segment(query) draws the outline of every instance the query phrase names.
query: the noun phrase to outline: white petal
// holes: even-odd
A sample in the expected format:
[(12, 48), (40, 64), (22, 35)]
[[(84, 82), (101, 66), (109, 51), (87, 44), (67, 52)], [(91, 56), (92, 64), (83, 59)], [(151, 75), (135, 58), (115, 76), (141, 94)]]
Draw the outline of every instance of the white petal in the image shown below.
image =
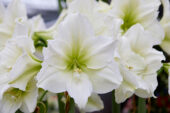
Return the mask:
[[(24, 18), (18, 18), (17, 17), (16, 21), (15, 25), (16, 23), (14, 30), (14, 32), (12, 34), (14, 38), (19, 37), (23, 36), (22, 37), (28, 36), (28, 29), (29, 31), (28, 27), (28, 23), (26, 19)], [(11, 36), (11, 38), (12, 38), (12, 37)]]
[(28, 20), (32, 23), (32, 29), (34, 32), (42, 30), (45, 30), (46, 26), (45, 28), (45, 24), (41, 15), (36, 15), (38, 16), (35, 16), (32, 18)]
[(165, 60), (165, 57), (162, 52), (158, 51), (154, 49), (149, 49), (151, 50), (147, 50), (149, 51), (145, 54), (146, 58), (145, 56), (145, 60), (147, 63), (147, 73), (150, 74), (156, 73), (161, 67), (162, 65), (161, 61)]
[(5, 7), (3, 5), (1, 0), (0, 3), (0, 22), (1, 24), (4, 18), (5, 11)]
[(164, 39), (161, 45), (160, 45), (165, 52), (170, 55), (170, 48), (169, 50), (170, 46), (170, 4), (169, 0), (161, 0), (163, 4), (164, 12), (163, 11), (164, 14), (160, 22), (164, 29), (165, 35)]
[(152, 35), (154, 44), (156, 45), (161, 44), (161, 43), (164, 38), (165, 34), (163, 29), (159, 22), (156, 20), (152, 23), (154, 24), (149, 25), (151, 26), (145, 29), (147, 31)]
[(3, 95), (5, 92), (10, 86), (8, 84), (8, 78), (6, 76), (2, 79), (1, 77), (0, 84), (0, 101), (3, 97)]
[(154, 91), (155, 91), (158, 84), (157, 77), (156, 73), (155, 75), (150, 75), (144, 76), (143, 81), (141, 81), (142, 83), (140, 85), (144, 84), (143, 85), (142, 87), (137, 89), (135, 92), (135, 94), (143, 98), (153, 97), (152, 96), (154, 97)]
[(74, 0), (68, 4), (68, 8), (70, 12), (78, 12), (87, 16), (87, 18), (89, 14), (90, 15), (93, 10), (93, 9), (96, 4), (95, 5), (96, 2), (92, 0)]
[(117, 66), (116, 62), (112, 61), (112, 63), (108, 66), (102, 69), (98, 70), (93, 70), (89, 72), (89, 77), (92, 83), (93, 87), (93, 91), (96, 93), (102, 94), (105, 93), (112, 91), (114, 89), (118, 88), (122, 81), (122, 76), (120, 74), (118, 64)]
[(117, 89), (115, 91), (115, 98), (117, 103), (121, 103), (125, 101), (125, 100), (133, 95), (134, 91), (134, 89), (132, 89), (132, 88), (128, 86), (129, 85), (123, 82), (121, 86)]
[(15, 113), (20, 107), (22, 103), (20, 99), (15, 99), (15, 100), (10, 98), (6, 96), (5, 95), (1, 101), (0, 99), (0, 113)]
[(169, 0), (161, 0), (161, 1), (163, 5), (164, 10), (163, 15), (163, 19), (162, 17), (161, 21), (165, 21), (165, 22), (170, 20), (167, 19), (170, 19), (170, 4)]
[(9, 71), (11, 67), (12, 69), (12, 67), (15, 63), (17, 59), (21, 54), (21, 49), (18, 48), (16, 43), (14, 42), (16, 41), (10, 40), (6, 43), (6, 44), (5, 48), (0, 52), (0, 61), (1, 65), (3, 65), (6, 67), (4, 68), (9, 68)]
[[(89, 21), (86, 17), (81, 15), (82, 14), (76, 13), (72, 13), (74, 14), (69, 14), (65, 19), (60, 25), (58, 31), (59, 29), (58, 33), (59, 31), (58, 37), (60, 37), (60, 39), (63, 39), (72, 44), (73, 42), (73, 44), (78, 42), (80, 43), (84, 43), (80, 41), (82, 41), (89, 38), (89, 37), (93, 37), (94, 33), (93, 31), (93, 27), (91, 25)], [(83, 39), (83, 40), (80, 39), (84, 38)]]
[(28, 17), (26, 15), (26, 9), (25, 5), (20, 1), (22, 0), (13, 0), (8, 6), (6, 15), (5, 16), (5, 21), (8, 22), (14, 22), (16, 18), (24, 17), (24, 18)]
[(130, 39), (130, 42), (133, 48), (134, 49), (140, 52), (141, 51), (146, 49), (142, 49), (144, 48), (150, 48), (154, 45), (153, 40), (151, 35), (144, 31), (144, 28), (139, 24), (136, 25), (132, 26), (126, 33), (124, 36), (128, 38), (129, 41)]
[(99, 95), (98, 95), (94, 93), (92, 93), (92, 94), (88, 99), (87, 105), (86, 106), (84, 110), (84, 111), (88, 112), (92, 112), (102, 110), (104, 108), (104, 104)]
[(67, 67), (65, 60), (67, 60), (67, 55), (66, 53), (68, 48), (71, 48), (68, 43), (62, 40), (56, 39), (54, 40), (50, 40), (48, 43), (48, 48), (44, 48), (43, 50), (44, 60), (50, 64), (52, 66), (54, 66), (59, 69), (66, 69), (66, 65)]
[(135, 91), (135, 88), (136, 90), (139, 86), (139, 80), (140, 78), (136, 75), (125, 68), (122, 67), (124, 66), (120, 66), (122, 77), (123, 75), (123, 81), (119, 88), (118, 87), (115, 91), (116, 102), (119, 103), (121, 103), (125, 101), (125, 100), (131, 96), (132, 96)]
[(80, 109), (84, 108), (87, 103), (89, 95), (90, 96), (92, 92), (92, 86), (86, 74), (84, 73), (75, 73), (77, 72), (73, 73), (73, 75), (72, 79), (69, 80), (67, 84), (67, 90), (70, 96), (74, 99), (76, 104), (77, 104)]
[[(34, 112), (35, 109), (37, 104), (38, 92), (38, 87), (37, 89), (36, 84), (35, 80), (34, 80), (30, 82), (27, 87), (28, 93), (27, 92), (25, 96), (24, 94), (24, 102), (22, 104), (21, 108), (22, 110), (24, 113), (27, 113)], [(23, 106), (25, 106), (25, 108), (26, 109), (22, 109), (23, 108), (24, 108)]]
[(43, 63), (42, 69), (40, 71), (37, 76), (38, 84), (37, 82), (37, 87), (42, 88), (46, 90), (48, 90), (55, 93), (58, 93), (66, 91), (66, 84), (68, 81), (71, 75), (71, 74), (57, 69), (57, 68), (50, 66), (46, 65), (48, 64)]
[(170, 55), (170, 48), (169, 50), (170, 46), (170, 41), (165, 39), (165, 41), (164, 39), (161, 45), (160, 45), (163, 50), (169, 55)]
[(110, 63), (113, 58), (115, 46), (116, 46), (116, 41), (113, 41), (113, 39), (109, 37), (100, 37), (96, 38), (89, 40), (90, 41), (86, 43), (86, 47), (89, 48), (88, 55), (87, 53), (88, 62), (86, 63), (87, 67), (93, 69), (97, 69), (105, 67), (108, 63)]
[(17, 43), (17, 46), (22, 49), (22, 50), (30, 55), (31, 55), (35, 52), (34, 43), (33, 45), (33, 40), (31, 38), (27, 37), (18, 37), (14, 39), (15, 43)]
[(29, 55), (25, 54), (24, 54), (18, 58), (15, 64), (12, 68), (12, 69), (9, 74), (10, 80), (9, 82), (10, 86), (17, 88), (19, 88), (21, 90), (25, 91), (27, 84), (39, 71), (41, 69), (41, 65), (40, 63), (33, 60)]

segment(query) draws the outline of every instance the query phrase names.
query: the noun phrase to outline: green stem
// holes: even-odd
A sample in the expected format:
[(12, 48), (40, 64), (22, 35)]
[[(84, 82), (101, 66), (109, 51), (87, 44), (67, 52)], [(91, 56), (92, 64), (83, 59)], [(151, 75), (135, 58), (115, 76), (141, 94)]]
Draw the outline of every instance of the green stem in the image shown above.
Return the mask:
[(58, 0), (58, 1), (59, 10), (60, 14), (63, 8), (61, 2), (61, 0)]
[(63, 93), (59, 93), (58, 95), (57, 93), (58, 99), (58, 103), (59, 107), (58, 105), (59, 109), (59, 113), (65, 113), (65, 104), (62, 100), (62, 99), (64, 95)]
[(41, 96), (39, 100), (40, 101), (42, 101), (44, 97), (47, 93), (49, 91), (44, 91), (44, 92)]
[(73, 99), (71, 98), (70, 97), (70, 101), (69, 112), (67, 113), (75, 113), (75, 104)]
[(138, 113), (146, 113), (146, 99), (140, 98), (139, 96), (138, 101)]
[(120, 104), (117, 104), (115, 100), (115, 91), (112, 91), (112, 113), (120, 113), (121, 109), (120, 111)]

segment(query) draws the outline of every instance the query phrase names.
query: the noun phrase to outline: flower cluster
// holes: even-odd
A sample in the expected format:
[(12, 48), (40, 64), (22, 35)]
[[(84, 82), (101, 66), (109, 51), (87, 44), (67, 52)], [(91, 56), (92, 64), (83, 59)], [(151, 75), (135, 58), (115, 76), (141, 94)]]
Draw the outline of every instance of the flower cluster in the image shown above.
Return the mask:
[[(67, 8), (63, 10), (55, 24), (47, 30), (41, 16), (36, 16), (32, 18), (27, 18), (26, 8), (25, 7), (20, 0), (13, 0), (6, 9), (1, 2), (0, 5), (0, 87), (0, 113), (13, 113), (19, 109), (25, 113), (34, 112), (39, 94), (39, 89), (53, 93), (59, 93), (66, 92), (74, 101), (80, 110), (87, 112), (103, 109), (103, 103), (98, 94), (104, 94), (115, 90), (116, 103), (121, 103), (132, 96), (134, 94), (140, 97), (145, 98), (155, 97), (154, 92), (158, 85), (157, 76), (157, 72), (163, 65), (162, 61), (166, 59), (163, 53), (152, 47), (158, 45), (170, 56), (170, 5), (169, 0), (112, 0), (110, 4), (101, 1), (89, 0), (67, 0)], [(162, 2), (164, 11), (162, 19), (158, 19), (158, 9)], [(170, 65), (166, 64), (166, 68), (170, 70)]]

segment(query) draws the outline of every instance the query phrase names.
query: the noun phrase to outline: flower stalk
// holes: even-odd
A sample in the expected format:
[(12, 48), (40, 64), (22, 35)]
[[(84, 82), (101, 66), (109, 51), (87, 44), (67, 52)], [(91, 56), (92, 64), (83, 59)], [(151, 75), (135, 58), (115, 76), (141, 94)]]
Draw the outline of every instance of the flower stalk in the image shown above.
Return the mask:
[(62, 10), (63, 9), (62, 4), (61, 2), (63, 1), (59, 0), (58, 1), (59, 10), (60, 14)]
[(45, 96), (46, 95), (48, 91), (44, 91), (39, 100), (40, 101), (42, 101)]
[(138, 100), (138, 113), (146, 113), (146, 99), (142, 98), (139, 97)]
[(112, 113), (120, 113), (121, 110), (119, 109), (121, 108), (119, 103), (118, 105), (115, 100), (115, 91), (112, 91)]

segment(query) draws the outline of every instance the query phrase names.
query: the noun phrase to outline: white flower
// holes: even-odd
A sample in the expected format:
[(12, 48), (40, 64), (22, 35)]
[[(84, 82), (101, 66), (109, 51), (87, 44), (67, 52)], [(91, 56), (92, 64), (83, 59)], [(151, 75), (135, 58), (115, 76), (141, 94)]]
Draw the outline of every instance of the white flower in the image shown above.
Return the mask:
[[(26, 9), (25, 5), (20, 1), (22, 0), (13, 0), (8, 6), (6, 9), (4, 9), (2, 4), (0, 4), (0, 14), (1, 12), (5, 12), (4, 14), (2, 13), (2, 18), (1, 17), (1, 13), (0, 16), (0, 49), (1, 51), (4, 47), (7, 41), (7, 40), (12, 38), (16, 29), (16, 25), (18, 21), (22, 22), (23, 21), (28, 21), (23, 24), (27, 24), (30, 28), (29, 29), (29, 33), (30, 37), (33, 33), (34, 32), (39, 30), (43, 30), (45, 27), (44, 23), (41, 17), (42, 16), (37, 16), (30, 19), (27, 19)], [(2, 20), (2, 23), (1, 21)]]
[(0, 53), (0, 71), (1, 69), (0, 75), (1, 77), (0, 82), (0, 113), (13, 113), (19, 108), (25, 112), (33, 112), (36, 106), (36, 104), (38, 93), (38, 88), (36, 88), (36, 83), (34, 82), (34, 78), (37, 74), (39, 71), (41, 67), (41, 61), (38, 60), (34, 55), (35, 50), (32, 39), (29, 36), (29, 28), (25, 22), (25, 21), (21, 22), (20, 21), (16, 22), (16, 27), (14, 31), (13, 37), (7, 41), (5, 46), (3, 50)]
[(116, 19), (111, 15), (108, 13), (108, 11), (110, 7), (108, 4), (101, 2), (103, 1), (98, 2), (94, 0), (73, 0), (73, 1), (68, 3), (68, 7), (67, 12), (69, 13), (73, 13), (77, 12), (87, 17), (93, 26), (95, 34), (95, 35), (100, 36), (111, 36), (115, 38), (116, 38), (118, 34), (119, 36), (120, 26), (122, 23), (123, 22), (119, 19)]
[(9, 87), (5, 92), (2, 99), (0, 101), (0, 113), (15, 113), (20, 107), (20, 110), (24, 112), (24, 113), (28, 113), (33, 112), (36, 106), (37, 102), (38, 92), (38, 88), (36, 87), (36, 83), (34, 79), (32, 79), (27, 85), (26, 89), (25, 91), (21, 90), (20, 90), (17, 88)]
[(6, 41), (12, 37), (14, 32), (16, 23), (16, 19), (22, 18), (26, 19), (27, 18), (26, 13), (26, 9), (24, 5), (25, 4), (22, 4), (20, 0), (13, 0), (8, 6), (3, 17), (3, 21), (0, 24), (0, 50), (2, 50), (4, 48)]
[(93, 30), (89, 22), (85, 17), (78, 14), (71, 14), (64, 19), (64, 20), (60, 25), (58, 31), (58, 36), (53, 40), (48, 41), (48, 47), (43, 49), (44, 61), (42, 65), (42, 68), (38, 74), (37, 79), (38, 81), (37, 86), (46, 90), (56, 93), (64, 92), (67, 91), (72, 98), (73, 98), (80, 108), (80, 109), (84, 108), (92, 92), (99, 93), (106, 93), (118, 87), (122, 79), (119, 72), (117, 65), (114, 61), (113, 58), (115, 42), (113, 42), (112, 38), (108, 37), (95, 37)]
[(119, 19), (115, 19), (112, 15), (108, 14), (108, 13), (110, 6), (107, 4), (101, 1), (99, 2), (94, 1), (96, 0), (67, 0), (67, 4), (68, 8), (63, 10), (59, 18), (54, 25), (50, 28), (46, 30), (39, 33), (37, 34), (39, 35), (46, 39), (51, 39), (48, 37), (51, 37), (59, 31), (55, 30), (58, 28), (58, 24), (60, 24), (67, 16), (68, 15), (74, 13), (79, 13), (82, 15), (87, 17), (92, 25), (93, 29), (94, 27), (95, 35), (100, 36), (110, 36), (115, 38), (115, 40), (120, 33), (120, 27), (122, 23), (123, 22)]
[(121, 26), (122, 32), (124, 33), (131, 27), (136, 24), (141, 24), (144, 28), (144, 29), (150, 33), (151, 33), (154, 43), (155, 44), (160, 44), (164, 37), (164, 33), (162, 28), (157, 19), (158, 11), (158, 9), (160, 5), (160, 1), (158, 0), (112, 0), (111, 7), (112, 5), (112, 9), (110, 13), (116, 17), (114, 18), (119, 18), (123, 20), (123, 24)]
[(124, 101), (135, 93), (137, 95), (140, 97), (145, 98), (149, 97), (154, 96), (154, 92), (157, 86), (157, 72), (160, 68), (162, 65), (161, 61), (165, 59), (162, 53), (152, 48), (154, 44), (154, 42), (152, 42), (151, 35), (147, 32), (144, 31), (143, 27), (139, 24), (137, 24), (129, 29), (125, 34), (120, 40), (120, 42), (119, 46), (117, 50), (118, 51), (118, 55), (116, 56), (116, 60), (119, 62), (120, 66), (121, 73), (123, 77), (123, 81), (119, 88), (115, 90), (116, 101), (119, 103)]
[(164, 29), (165, 35), (165, 36), (164, 40), (163, 40), (161, 45), (160, 45), (163, 50), (168, 53), (169, 56), (170, 54), (170, 5), (169, 0), (162, 0), (164, 12), (163, 13), (163, 17), (160, 22)]

